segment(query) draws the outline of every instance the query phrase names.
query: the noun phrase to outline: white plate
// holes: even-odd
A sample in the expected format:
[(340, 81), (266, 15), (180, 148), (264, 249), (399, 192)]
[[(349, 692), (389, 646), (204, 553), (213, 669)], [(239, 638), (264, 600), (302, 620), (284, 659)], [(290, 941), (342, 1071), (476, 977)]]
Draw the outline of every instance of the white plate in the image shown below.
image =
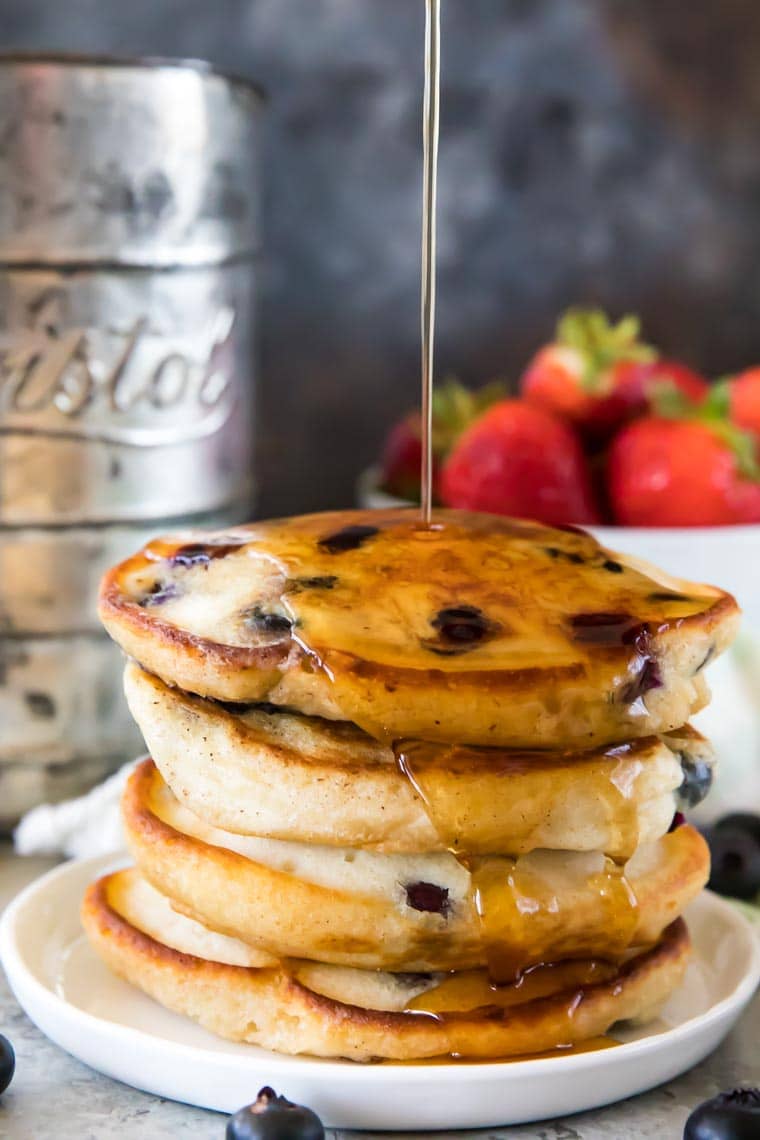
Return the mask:
[(555, 1058), (483, 1064), (449, 1063), (433, 1065), (363, 1065), (273, 1054), (255, 1046), (236, 1044), (215, 1038), (191, 1022), (169, 1012), (106, 970), (85, 942), (77, 913), (86, 883), (116, 863), (103, 857), (64, 865), (32, 884), (9, 906), (0, 925), (0, 955), (14, 993), (27, 1014), (53, 1041), (93, 1068), (143, 1090), (197, 1106), (230, 1112), (253, 1099), (260, 1086), (270, 1084), (293, 1100), (313, 1106), (328, 1127), (397, 1130), (478, 1128), (545, 1119), (588, 1109), (636, 1094), (675, 1077), (704, 1058), (724, 1038), (750, 999), (760, 978), (760, 948), (754, 929), (732, 906), (706, 893), (687, 912), (696, 952), (686, 980), (655, 1025), (619, 1036), (625, 1043), (614, 1049)]

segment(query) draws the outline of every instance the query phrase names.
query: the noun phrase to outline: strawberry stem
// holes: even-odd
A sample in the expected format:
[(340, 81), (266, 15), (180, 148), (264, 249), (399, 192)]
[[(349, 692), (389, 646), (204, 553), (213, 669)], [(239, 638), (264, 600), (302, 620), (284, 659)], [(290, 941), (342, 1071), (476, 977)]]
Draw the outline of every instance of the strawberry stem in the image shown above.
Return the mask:
[(760, 482), (760, 465), (757, 459), (755, 441), (751, 434), (739, 428), (726, 420), (714, 419), (706, 422), (711, 429), (729, 448), (735, 456), (738, 473), (744, 477), (755, 482)]
[(561, 318), (557, 327), (556, 338), (557, 342), (578, 352), (583, 362), (581, 384), (585, 391), (592, 393), (603, 388), (606, 373), (618, 362), (636, 362), (647, 363), (656, 359), (658, 354), (654, 348), (640, 341), (640, 320), (635, 316), (630, 314), (623, 317), (617, 324), (613, 324), (601, 309), (570, 308)]
[(453, 377), (449, 377), (433, 393), (433, 450), (436, 457), (441, 458), (445, 456), (465, 429), (493, 404), (507, 395), (505, 385), (500, 381), (494, 381), (474, 391), (465, 387)]
[(730, 380), (722, 379), (713, 385), (707, 397), (700, 403), (695, 403), (671, 381), (661, 381), (653, 385), (649, 397), (654, 413), (665, 419), (692, 421), (703, 424), (730, 449), (736, 460), (737, 471), (741, 476), (760, 483), (760, 464), (758, 460), (755, 441), (751, 433), (743, 430), (731, 422), (728, 415), (730, 407)]
[(647, 397), (652, 410), (660, 417), (668, 419), (692, 419), (698, 406), (694, 401), (690, 399), (682, 389), (672, 381), (673, 380), (656, 380), (647, 388)]

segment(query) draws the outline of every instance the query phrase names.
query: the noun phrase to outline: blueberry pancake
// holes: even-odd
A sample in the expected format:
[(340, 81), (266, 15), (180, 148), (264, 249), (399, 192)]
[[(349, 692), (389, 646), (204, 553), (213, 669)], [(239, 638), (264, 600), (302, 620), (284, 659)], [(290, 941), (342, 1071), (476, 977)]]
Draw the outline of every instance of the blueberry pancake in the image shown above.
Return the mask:
[[(706, 843), (693, 828), (683, 825), (655, 842), (642, 845), (623, 867), (599, 853), (535, 851), (517, 860), (491, 856), (468, 865), (447, 852), (402, 855), (238, 836), (211, 826), (177, 802), (149, 760), (132, 775), (122, 803), (128, 844), (143, 876), (185, 912), (214, 930), (243, 940), (276, 956), (307, 958), (333, 964), (394, 971), (465, 969), (487, 964), (494, 950), (518, 963), (516, 970), (542, 961), (556, 961), (592, 954), (617, 958), (632, 946), (652, 943), (704, 885), (710, 869)], [(493, 927), (484, 927), (475, 909), (473, 885), (495, 898)]]
[(628, 959), (618, 967), (592, 959), (544, 968), (526, 977), (519, 986), (492, 986), (485, 972), (398, 980), (387, 975), (286, 962), (259, 961), (243, 944), (221, 939), (194, 922), (178, 920), (170, 905), (128, 871), (107, 876), (90, 887), (83, 902), (82, 919), (92, 945), (115, 972), (173, 1011), (189, 1016), (221, 1037), (254, 1043), (284, 1053), (343, 1058), (356, 1061), (421, 1059), (453, 1054), (465, 1058), (517, 1057), (579, 1044), (605, 1033), (616, 1021), (651, 1018), (680, 981), (689, 957), (689, 938), (682, 919), (668, 926), (656, 946)]
[(171, 685), (221, 701), (269, 702), (321, 717), (356, 723), (377, 739), (417, 738), (516, 748), (585, 748), (679, 728), (708, 699), (701, 669), (731, 641), (739, 619), (736, 601), (719, 589), (675, 580), (628, 557), (611, 554), (586, 533), (464, 512), (438, 511), (428, 529), (412, 511), (326, 513), (252, 525), (213, 535), (187, 533), (155, 541), (105, 576), (99, 609), (106, 628), (130, 656)]
[(523, 855), (536, 848), (602, 852), (618, 860), (630, 857), (639, 845), (655, 840), (667, 831), (677, 807), (694, 806), (709, 790), (713, 754), (707, 741), (688, 726), (677, 732), (579, 752), (448, 748), (407, 742), (395, 752), (349, 723), (308, 717), (271, 706), (231, 706), (192, 696), (129, 663), (125, 675), (126, 697), (155, 763), (179, 801), (211, 825), (236, 833), (309, 843), (368, 848), (386, 852), (437, 852), (453, 848), (471, 854)]
[(708, 699), (702, 670), (730, 644), (740, 617), (735, 601), (719, 589), (676, 580), (634, 559), (610, 553), (584, 532), (455, 511), (438, 511), (427, 526), (410, 510), (311, 515), (208, 534), (190, 532), (157, 540), (105, 576), (100, 606), (104, 624), (130, 657), (124, 679), (129, 706), (154, 756), (138, 765), (122, 795), (125, 834), (137, 867), (94, 883), (83, 902), (83, 922), (94, 948), (115, 971), (174, 1011), (185, 1013), (218, 1034), (285, 1052), (358, 1060), (516, 1057), (576, 1045), (604, 1033), (616, 1020), (651, 1017), (683, 976), (690, 943), (680, 914), (709, 878), (706, 842), (679, 812), (698, 803), (711, 786), (713, 760), (709, 745), (687, 721)]

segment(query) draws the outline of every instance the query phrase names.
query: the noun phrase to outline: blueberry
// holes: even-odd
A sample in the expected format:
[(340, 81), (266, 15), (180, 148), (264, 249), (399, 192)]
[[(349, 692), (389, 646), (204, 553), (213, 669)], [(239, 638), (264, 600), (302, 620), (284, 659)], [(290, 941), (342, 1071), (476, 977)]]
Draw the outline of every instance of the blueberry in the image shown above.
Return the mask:
[(169, 601), (176, 599), (179, 595), (179, 591), (175, 583), (156, 580), (152, 585), (140, 602), (140, 605), (145, 606), (161, 605)]
[(370, 538), (379, 533), (378, 528), (370, 525), (355, 524), (347, 526), (341, 530), (318, 540), (318, 546), (331, 554), (337, 554), (360, 547)]
[(721, 895), (747, 900), (753, 899), (760, 891), (760, 844), (753, 836), (737, 827), (717, 826), (704, 834), (710, 849), (712, 867), (708, 886)]
[(632, 704), (654, 689), (661, 688), (663, 683), (659, 666), (654, 657), (642, 658), (642, 664), (635, 678), (620, 691), (620, 699), (625, 704)]
[(200, 564), (205, 564), (209, 562), (209, 555), (207, 551), (207, 547), (203, 544), (197, 543), (192, 543), (178, 548), (174, 554), (170, 557), (170, 563), (177, 566), (188, 567)]
[(264, 611), (261, 606), (257, 605), (243, 612), (241, 616), (245, 625), (254, 630), (266, 634), (284, 634), (291, 631), (293, 623), (287, 616), (274, 612)]
[(440, 610), (431, 620), (431, 624), (438, 632), (442, 640), (449, 643), (470, 643), (483, 640), (492, 629), (492, 625), (479, 608), (469, 605), (451, 607)]
[(15, 1069), (15, 1056), (14, 1051), (6, 1036), (0, 1035), (0, 1095), (5, 1092), (12, 1080)]
[(278, 1095), (269, 1086), (261, 1089), (254, 1103), (240, 1109), (229, 1118), (226, 1129), (226, 1140), (324, 1140), (324, 1128), (318, 1116), (310, 1109), (297, 1105)]
[(466, 604), (443, 608), (430, 618), (430, 624), (436, 632), (435, 638), (423, 638), (421, 643), (424, 648), (438, 655), (447, 656), (460, 654), (491, 638), (501, 631), (502, 627), (496, 622), (492, 621), (477, 607)]
[(683, 781), (675, 793), (679, 805), (685, 808), (694, 808), (705, 799), (711, 787), (713, 780), (713, 768), (711, 764), (701, 759), (682, 754), (681, 763), (683, 774)]
[(190, 567), (201, 565), (207, 566), (210, 561), (220, 559), (241, 549), (242, 541), (232, 543), (189, 543), (178, 548), (169, 559), (171, 566)]
[(579, 643), (599, 646), (629, 644), (631, 637), (638, 636), (643, 627), (630, 614), (617, 612), (586, 612), (573, 615), (569, 620), (574, 640)]
[(686, 818), (680, 811), (676, 811), (668, 829), (669, 834), (675, 831), (686, 823)]
[(564, 559), (573, 564), (579, 565), (584, 563), (584, 557), (575, 551), (565, 551), (556, 547), (545, 547), (544, 549), (546, 554), (555, 561), (559, 559)]
[(747, 812), (735, 812), (727, 815), (718, 820), (714, 826), (719, 830), (729, 829), (742, 831), (751, 836), (760, 846), (760, 815)]
[(50, 719), (55, 717), (56, 713), (56, 704), (52, 697), (47, 693), (42, 691), (35, 690), (24, 692), (24, 699), (28, 709), (32, 716), (44, 719)]
[(420, 881), (404, 885), (408, 906), (417, 911), (447, 915), (450, 909), (449, 894), (448, 889), (428, 882)]
[(753, 1088), (738, 1088), (731, 1091), (721, 1093), (699, 1105), (692, 1113), (686, 1123), (683, 1135), (684, 1140), (757, 1140), (760, 1135), (760, 1090)]

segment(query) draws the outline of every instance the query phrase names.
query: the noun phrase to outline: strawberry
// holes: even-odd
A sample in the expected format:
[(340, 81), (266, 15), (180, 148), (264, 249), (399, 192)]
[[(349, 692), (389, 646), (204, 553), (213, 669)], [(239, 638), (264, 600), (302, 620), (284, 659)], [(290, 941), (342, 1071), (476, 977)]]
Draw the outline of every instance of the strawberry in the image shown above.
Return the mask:
[(419, 413), (410, 413), (394, 425), (386, 438), (381, 459), (381, 480), (383, 489), (390, 494), (406, 500), (419, 499), (422, 457), (421, 422)]
[(608, 468), (609, 494), (616, 521), (622, 525), (656, 527), (710, 526), (760, 521), (760, 470), (755, 461), (751, 443), (743, 433), (726, 422), (708, 417), (677, 419), (654, 415), (639, 420), (624, 428), (613, 442), (609, 455)]
[[(433, 480), (436, 487), (440, 463), (463, 430), (488, 407), (504, 395), (504, 386), (498, 382), (491, 383), (473, 393), (451, 377), (433, 393), (433, 425), (432, 436), (433, 458)], [(381, 459), (381, 486), (389, 493), (407, 500), (419, 500), (422, 457), (421, 418), (419, 413), (411, 412), (393, 426), (386, 439)]]
[(453, 507), (532, 518), (550, 524), (599, 522), (598, 510), (594, 502), (589, 473), (578, 439), (570, 427), (548, 411), (518, 399), (507, 399), (494, 405), (462, 434), (442, 469), (440, 487), (444, 503)]
[(521, 390), (528, 400), (571, 421), (591, 443), (603, 443), (620, 424), (646, 409), (647, 369), (656, 363), (657, 352), (639, 340), (639, 319), (630, 315), (613, 325), (601, 310), (569, 309), (559, 321), (555, 341), (539, 350), (521, 377)]
[(634, 414), (643, 414), (648, 410), (652, 410), (659, 392), (668, 388), (678, 393), (691, 403), (700, 404), (711, 390), (707, 379), (679, 361), (661, 358), (650, 362), (621, 365), (619, 387), (625, 395)]
[(728, 409), (731, 420), (739, 427), (750, 432), (760, 440), (760, 367), (753, 367), (741, 373), (728, 382)]

